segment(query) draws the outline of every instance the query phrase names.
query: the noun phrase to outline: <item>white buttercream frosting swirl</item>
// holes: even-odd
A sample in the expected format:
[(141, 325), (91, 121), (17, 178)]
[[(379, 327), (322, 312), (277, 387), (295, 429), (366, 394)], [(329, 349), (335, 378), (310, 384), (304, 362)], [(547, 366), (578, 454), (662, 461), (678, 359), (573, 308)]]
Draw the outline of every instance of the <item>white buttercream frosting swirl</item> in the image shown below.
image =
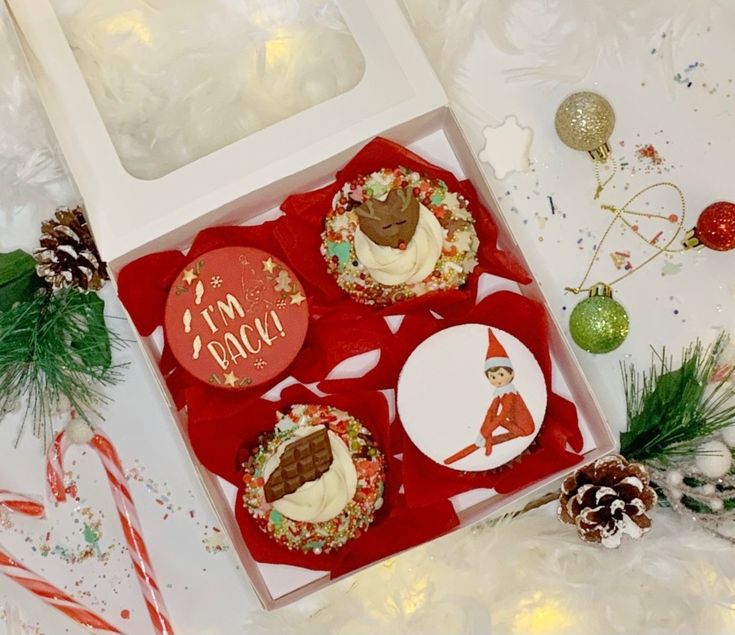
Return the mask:
[[(355, 495), (357, 487), (357, 473), (348, 448), (338, 435), (328, 430), (328, 436), (333, 457), (333, 461), (329, 469), (320, 478), (302, 485), (298, 490), (281, 498), (273, 503), (273, 508), (287, 518), (297, 521), (315, 523), (327, 521), (339, 515)], [(263, 477), (266, 481), (278, 466), (284, 451), (289, 445), (299, 439), (324, 428), (323, 425), (299, 427), (293, 437), (279, 446), (275, 454), (268, 459), (264, 467)]]
[(357, 258), (378, 283), (388, 286), (394, 286), (406, 283), (411, 284), (422, 281), (433, 271), (442, 253), (444, 239), (442, 226), (434, 215), (421, 203), (418, 223), (414, 236), (404, 250), (376, 244), (365, 235), (359, 227), (354, 232), (354, 247)]

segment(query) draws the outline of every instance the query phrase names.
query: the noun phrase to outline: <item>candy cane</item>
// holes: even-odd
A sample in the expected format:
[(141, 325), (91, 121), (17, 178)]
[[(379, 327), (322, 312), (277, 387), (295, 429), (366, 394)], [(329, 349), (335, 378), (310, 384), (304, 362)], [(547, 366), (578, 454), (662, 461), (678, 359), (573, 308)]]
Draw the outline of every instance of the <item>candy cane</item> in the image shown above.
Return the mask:
[(57, 610), (63, 613), (79, 624), (93, 630), (101, 630), (119, 634), (122, 633), (103, 619), (80, 604), (67, 594), (33, 572), (15, 559), (8, 553), (0, 548), (0, 572)]
[(37, 500), (33, 498), (6, 490), (0, 488), (0, 506), (9, 511), (37, 518), (42, 518), (45, 513), (43, 504)]
[(70, 443), (88, 445), (95, 450), (102, 462), (107, 476), (127, 544), (129, 554), (143, 594), (151, 621), (158, 635), (173, 635), (173, 631), (142, 534), (141, 526), (133, 500), (127, 486), (123, 468), (118, 455), (110, 440), (99, 432), (95, 433), (81, 421), (73, 420), (64, 431), (58, 434), (50, 450), (47, 465), (47, 478), (50, 491), (56, 500), (60, 502), (66, 500), (66, 492), (63, 483), (63, 458), (65, 450)]
[[(121, 634), (119, 630), (79, 603), (70, 596), (35, 573), (22, 564), (0, 546), (0, 572), (7, 577), (24, 588), (55, 609), (61, 612), (79, 624), (93, 630), (107, 631), (112, 633)], [(42, 504), (30, 497), (10, 492), (6, 490), (0, 490), (0, 504), (9, 511), (40, 519), (44, 514), (44, 508)]]
[(56, 436), (53, 443), (48, 452), (46, 469), (47, 475), (47, 482), (52, 498), (57, 501), (62, 502), (66, 500), (66, 495), (64, 483), (63, 457), (67, 446), (66, 435), (62, 432)]

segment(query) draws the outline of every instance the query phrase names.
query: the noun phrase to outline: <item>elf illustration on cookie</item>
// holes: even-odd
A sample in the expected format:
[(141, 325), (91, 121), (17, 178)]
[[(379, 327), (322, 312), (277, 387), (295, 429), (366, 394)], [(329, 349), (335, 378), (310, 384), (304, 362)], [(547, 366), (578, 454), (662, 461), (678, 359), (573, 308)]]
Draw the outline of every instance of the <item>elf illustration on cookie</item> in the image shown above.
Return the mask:
[(513, 439), (532, 435), (535, 431), (534, 421), (523, 399), (513, 384), (514, 372), (512, 363), (505, 350), (488, 328), (488, 347), (484, 367), (484, 372), (488, 380), (495, 388), (494, 397), (482, 423), (479, 434), (475, 442), (444, 460), (444, 465), (450, 465), (466, 457), (483, 448), (486, 456), (490, 456), (495, 446)]

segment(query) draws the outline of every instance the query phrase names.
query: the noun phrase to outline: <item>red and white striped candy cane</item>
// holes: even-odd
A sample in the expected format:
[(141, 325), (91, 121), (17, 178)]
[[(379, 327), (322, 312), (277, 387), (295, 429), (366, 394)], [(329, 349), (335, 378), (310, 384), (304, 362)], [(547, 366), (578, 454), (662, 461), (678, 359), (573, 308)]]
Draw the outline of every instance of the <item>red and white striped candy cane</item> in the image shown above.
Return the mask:
[(57, 610), (61, 612), (79, 624), (93, 630), (107, 631), (112, 633), (121, 634), (119, 630), (91, 611), (83, 606), (63, 591), (42, 578), (23, 565), (0, 547), (0, 572)]
[[(66, 593), (26, 567), (0, 546), (0, 572), (7, 577), (24, 588), (55, 609), (61, 612), (79, 624), (93, 630), (113, 632), (120, 635), (120, 631), (90, 610), (79, 603)], [(0, 489), (0, 504), (9, 511), (36, 518), (44, 517), (44, 505), (31, 497)]]
[(12, 512), (36, 518), (41, 518), (45, 515), (44, 505), (35, 498), (30, 497), (7, 490), (0, 489), (0, 506)]
[(140, 521), (133, 501), (127, 486), (124, 470), (116, 450), (108, 438), (99, 432), (93, 432), (85, 423), (74, 419), (65, 430), (58, 434), (50, 450), (47, 465), (47, 478), (50, 492), (58, 502), (66, 500), (66, 493), (63, 480), (63, 461), (65, 451), (69, 444), (86, 444), (96, 451), (102, 462), (106, 473), (126, 540), (129, 554), (143, 594), (151, 621), (158, 635), (174, 635), (160, 589), (157, 583), (146, 545), (143, 539)]

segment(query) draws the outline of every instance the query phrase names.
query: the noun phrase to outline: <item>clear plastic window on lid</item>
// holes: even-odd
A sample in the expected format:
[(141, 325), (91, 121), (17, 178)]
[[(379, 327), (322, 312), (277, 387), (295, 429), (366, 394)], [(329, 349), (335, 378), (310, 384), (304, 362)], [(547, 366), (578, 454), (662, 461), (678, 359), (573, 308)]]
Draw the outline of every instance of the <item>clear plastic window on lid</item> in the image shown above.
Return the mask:
[(156, 179), (267, 127), (346, 92), (359, 83), (365, 70), (364, 58), (334, 0), (53, 0), (53, 5), (121, 161), (127, 172), (140, 179)]

